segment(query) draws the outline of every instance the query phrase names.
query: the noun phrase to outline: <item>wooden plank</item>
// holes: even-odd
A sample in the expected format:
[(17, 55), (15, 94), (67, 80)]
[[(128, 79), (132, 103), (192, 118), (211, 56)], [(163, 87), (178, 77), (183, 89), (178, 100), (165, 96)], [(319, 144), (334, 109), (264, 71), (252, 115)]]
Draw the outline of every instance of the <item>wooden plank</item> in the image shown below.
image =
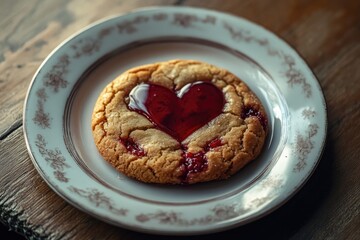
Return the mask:
[(344, 1), (255, 1), (251, 0), (235, 1), (208, 0), (204, 1), (191, 0), (181, 1), (152, 0), (118, 1), (46, 1), (30, 0), (26, 2), (5, 0), (0, 3), (0, 26), (2, 30), (0, 34), (0, 180), (0, 219), (26, 236), (47, 239), (169, 239), (169, 237), (141, 234), (106, 224), (74, 208), (51, 190), (36, 171), (27, 153), (21, 126), (22, 108), (26, 90), (34, 73), (45, 57), (61, 42), (76, 31), (101, 18), (143, 6), (180, 4), (190, 6), (203, 7), (227, 12), (247, 18), (264, 26), (282, 37), (298, 50), (314, 71), (324, 91), (328, 109), (328, 131), (327, 144), (321, 161), (313, 176), (300, 192), (287, 203), (275, 212), (253, 223), (223, 233), (201, 236), (196, 239), (242, 238), (257, 239), (267, 238), (286, 239), (355, 239), (360, 233), (360, 182), (358, 181), (360, 149), (359, 121), (360, 115), (360, 36), (360, 2), (348, 0)]

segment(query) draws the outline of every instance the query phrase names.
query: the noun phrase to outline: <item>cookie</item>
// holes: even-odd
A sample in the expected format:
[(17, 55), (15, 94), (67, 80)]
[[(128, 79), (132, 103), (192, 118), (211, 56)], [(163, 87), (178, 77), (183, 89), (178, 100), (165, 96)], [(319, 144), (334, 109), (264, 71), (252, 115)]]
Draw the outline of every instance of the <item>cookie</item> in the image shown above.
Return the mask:
[(172, 60), (172, 61), (156, 63), (133, 68), (125, 72), (109, 83), (101, 93), (95, 105), (92, 117), (92, 130), (95, 143), (102, 157), (119, 171), (128, 176), (147, 183), (173, 184), (190, 184), (215, 180), (225, 179), (237, 172), (260, 154), (268, 131), (268, 121), (266, 113), (261, 103), (254, 93), (237, 77), (226, 70), (203, 62), (188, 60)]

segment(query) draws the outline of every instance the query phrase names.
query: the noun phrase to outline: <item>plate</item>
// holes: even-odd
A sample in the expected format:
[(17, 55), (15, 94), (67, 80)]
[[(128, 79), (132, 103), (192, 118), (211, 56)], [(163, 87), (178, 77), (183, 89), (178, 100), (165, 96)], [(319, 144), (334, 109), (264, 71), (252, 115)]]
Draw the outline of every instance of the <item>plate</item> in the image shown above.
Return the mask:
[[(196, 8), (180, 7), (159, 7), (139, 10), (97, 22), (69, 38), (51, 53), (36, 72), (27, 94), (24, 110), (24, 130), (26, 142), (32, 161), (40, 174), (53, 190), (71, 204), (85, 212), (114, 225), (138, 231), (158, 234), (181, 235), (201, 234), (222, 231), (248, 223), (266, 215), (283, 204), (300, 189), (315, 169), (324, 147), (327, 123), (324, 97), (315, 76), (298, 54), (287, 44), (272, 33), (261, 27), (244, 19), (219, 12)], [(262, 101), (269, 116), (270, 133), (261, 156), (228, 180), (191, 185), (173, 186), (140, 183), (117, 172), (104, 161), (97, 151), (92, 138), (90, 125), (92, 109), (101, 90), (120, 73), (131, 67), (171, 59), (191, 59), (203, 61), (228, 69), (246, 82)]]

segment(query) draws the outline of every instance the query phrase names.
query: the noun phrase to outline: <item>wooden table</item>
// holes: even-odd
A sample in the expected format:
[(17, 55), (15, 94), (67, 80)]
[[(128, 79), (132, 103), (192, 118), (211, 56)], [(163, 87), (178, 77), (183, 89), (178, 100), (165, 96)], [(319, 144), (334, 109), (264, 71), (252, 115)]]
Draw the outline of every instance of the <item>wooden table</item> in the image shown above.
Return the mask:
[(25, 1), (3, 0), (0, 4), (0, 106), (0, 220), (8, 227), (29, 238), (54, 239), (170, 239), (165, 236), (155, 236), (138, 233), (108, 225), (78, 210), (66, 202), (52, 191), (36, 171), (29, 157), (25, 144), (22, 126), (22, 112), (25, 95), (33, 74), (52, 49), (73, 33), (99, 19), (140, 7), (159, 5), (171, 5), (194, 6), (219, 10), (241, 16), (264, 26), (284, 39), (300, 53), (314, 71), (324, 92), (328, 108), (328, 131), (326, 148), (317, 170), (305, 186), (286, 204), (271, 214), (253, 223), (229, 231), (198, 237), (198, 239), (265, 239), (360, 239), (360, 183), (359, 179), (360, 167), (360, 44), (360, 1), (354, 0), (313, 1), (297, 0), (288, 1), (258, 0), (209, 0), (205, 1), (189, 0), (149, 0), (87, 1), (83, 0), (69, 1), (43, 1), (33, 0)]

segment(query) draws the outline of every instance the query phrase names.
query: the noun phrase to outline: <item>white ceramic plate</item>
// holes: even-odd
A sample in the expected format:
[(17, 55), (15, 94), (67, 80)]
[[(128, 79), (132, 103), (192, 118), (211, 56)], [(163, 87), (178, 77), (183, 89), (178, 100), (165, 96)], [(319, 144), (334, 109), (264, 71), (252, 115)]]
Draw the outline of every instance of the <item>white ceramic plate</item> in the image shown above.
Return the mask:
[[(244, 19), (218, 12), (201, 9), (181, 7), (161, 7), (140, 10), (99, 22), (74, 35), (53, 51), (37, 71), (30, 86), (24, 108), (24, 129), (27, 146), (35, 167), (53, 190), (70, 203), (93, 216), (115, 225), (139, 231), (162, 234), (185, 235), (215, 232), (239, 226), (264, 216), (283, 204), (306, 182), (318, 163), (324, 144), (326, 132), (326, 106), (319, 84), (310, 69), (294, 50), (278, 37), (261, 27)], [(104, 161), (98, 153), (92, 139), (90, 124), (93, 106), (102, 88), (126, 69), (143, 64), (179, 58), (201, 60), (227, 69), (244, 80), (263, 102), (269, 115), (270, 133), (261, 156), (228, 180), (187, 186), (169, 186), (146, 184), (132, 180), (117, 172)]]

